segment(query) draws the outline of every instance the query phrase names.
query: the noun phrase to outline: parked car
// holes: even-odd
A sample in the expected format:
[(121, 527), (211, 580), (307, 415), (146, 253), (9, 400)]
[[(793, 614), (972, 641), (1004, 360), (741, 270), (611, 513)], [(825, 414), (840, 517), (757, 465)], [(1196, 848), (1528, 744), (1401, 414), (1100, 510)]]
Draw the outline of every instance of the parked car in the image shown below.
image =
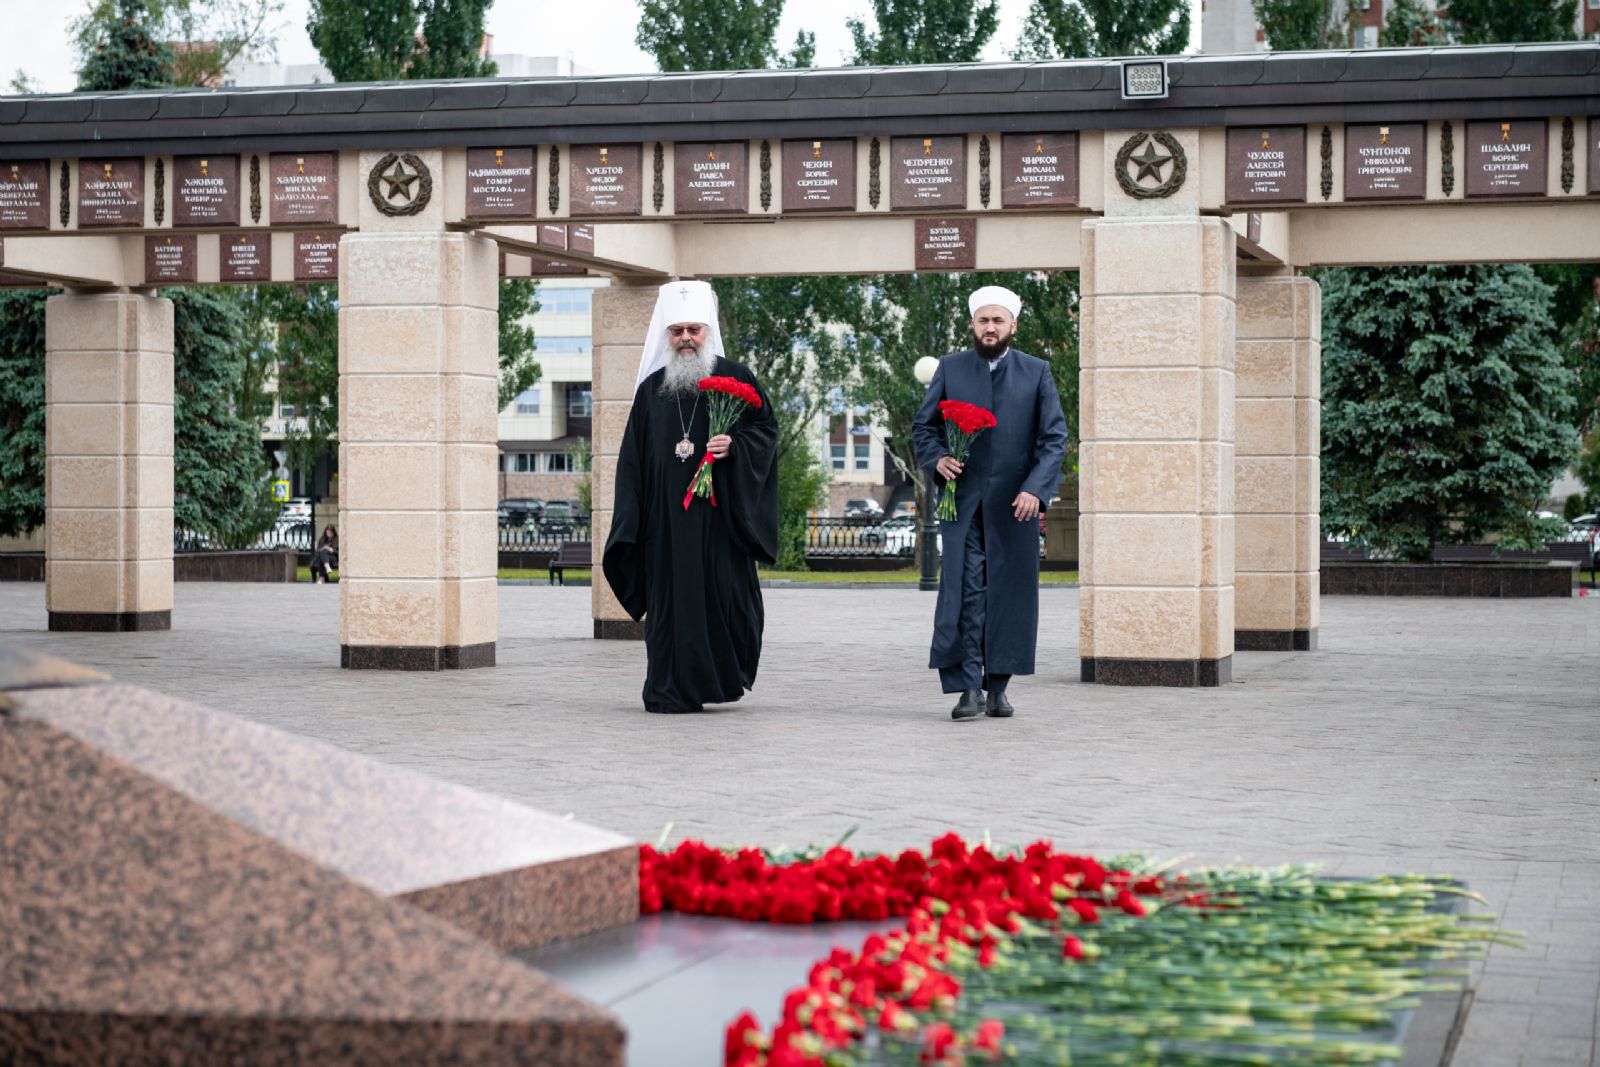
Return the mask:
[(497, 514), (499, 524), (503, 526), (525, 526), (531, 519), (535, 524), (540, 519), (546, 506), (546, 502), (536, 498), (508, 498), (500, 500)]
[(574, 534), (580, 521), (573, 507), (564, 501), (552, 501), (546, 504), (538, 521), (537, 528), (541, 536), (566, 538)]
[[(882, 539), (884, 554), (909, 558), (916, 555), (918, 523), (914, 518), (903, 516), (886, 520), (877, 527)], [(942, 553), (942, 536), (936, 529), (935, 536), (937, 550)]]
[(916, 501), (902, 501), (894, 506), (890, 515), (890, 520), (901, 519), (907, 519), (916, 520), (918, 513)]
[(865, 499), (851, 499), (846, 501), (844, 511), (844, 518), (857, 518), (872, 519), (881, 518), (883, 514), (882, 506), (874, 499), (867, 498)]
[(312, 518), (312, 508), (310, 499), (306, 497), (296, 497), (286, 502), (281, 509), (279, 521), (289, 520), (296, 521), (310, 522)]

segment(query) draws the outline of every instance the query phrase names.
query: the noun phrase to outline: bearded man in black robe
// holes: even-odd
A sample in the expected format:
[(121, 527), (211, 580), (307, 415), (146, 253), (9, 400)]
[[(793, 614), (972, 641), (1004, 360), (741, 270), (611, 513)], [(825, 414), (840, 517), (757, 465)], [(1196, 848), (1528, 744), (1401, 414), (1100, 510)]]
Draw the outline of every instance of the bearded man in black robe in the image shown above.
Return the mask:
[[(765, 618), (756, 564), (775, 562), (778, 528), (776, 418), (751, 370), (723, 357), (714, 293), (706, 282), (674, 282), (661, 287), (618, 460), (613, 519), (603, 558), (603, 574), (625, 610), (637, 621), (643, 618), (648, 664), (642, 699), (647, 712), (695, 712), (710, 704), (738, 701), (755, 683)], [(698, 389), (701, 378), (730, 376), (757, 388), (762, 406), (746, 407), (730, 433), (710, 436), (708, 398)], [(688, 495), (694, 473), (708, 453), (713, 459), (713, 499)]]

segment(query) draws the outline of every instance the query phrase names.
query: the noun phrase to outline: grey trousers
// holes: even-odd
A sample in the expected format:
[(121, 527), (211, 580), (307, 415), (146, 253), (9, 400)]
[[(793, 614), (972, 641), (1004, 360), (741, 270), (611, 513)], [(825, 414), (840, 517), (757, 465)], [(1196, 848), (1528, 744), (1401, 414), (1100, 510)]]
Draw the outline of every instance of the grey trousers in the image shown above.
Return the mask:
[(972, 517), (962, 548), (964, 559), (959, 626), (962, 648), (962, 662), (960, 666), (939, 668), (941, 684), (943, 692), (951, 693), (982, 689), (994, 694), (1004, 693), (1011, 675), (987, 674), (984, 669), (985, 658), (984, 637), (986, 617), (987, 576), (982, 507)]

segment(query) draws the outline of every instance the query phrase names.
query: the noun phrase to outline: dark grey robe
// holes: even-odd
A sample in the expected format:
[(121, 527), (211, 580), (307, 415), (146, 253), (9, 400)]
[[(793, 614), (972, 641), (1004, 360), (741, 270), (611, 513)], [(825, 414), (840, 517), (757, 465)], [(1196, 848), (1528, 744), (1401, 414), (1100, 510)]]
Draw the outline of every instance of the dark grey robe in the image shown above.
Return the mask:
[(941, 523), (943, 558), (929, 666), (934, 669), (960, 666), (963, 656), (959, 630), (967, 528), (976, 512), (982, 516), (988, 568), (984, 642), (984, 671), (997, 676), (1034, 673), (1038, 612), (1039, 537), (1037, 521), (1017, 522), (1012, 507), (1018, 492), (1032, 493), (1047, 507), (1058, 486), (1068, 438), (1068, 428), (1048, 363), (1012, 348), (994, 373), (973, 348), (943, 356), (912, 428), (918, 464), (942, 492), (943, 482), (933, 471), (939, 459), (948, 454), (939, 403), (950, 398), (978, 405), (996, 414), (997, 426), (978, 436), (957, 483), (957, 521)]

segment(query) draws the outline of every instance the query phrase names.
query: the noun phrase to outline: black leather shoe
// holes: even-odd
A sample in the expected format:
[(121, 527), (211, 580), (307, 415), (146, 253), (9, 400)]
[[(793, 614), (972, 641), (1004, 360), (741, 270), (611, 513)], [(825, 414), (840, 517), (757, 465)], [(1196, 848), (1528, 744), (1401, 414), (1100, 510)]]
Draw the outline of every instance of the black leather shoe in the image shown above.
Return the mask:
[(951, 716), (954, 720), (964, 720), (977, 717), (982, 712), (984, 707), (982, 690), (973, 689), (964, 691), (958, 703), (952, 711)]
[(1014, 709), (1004, 692), (998, 693), (990, 693), (987, 698), (985, 714), (990, 717), (1011, 717), (1014, 713)]

